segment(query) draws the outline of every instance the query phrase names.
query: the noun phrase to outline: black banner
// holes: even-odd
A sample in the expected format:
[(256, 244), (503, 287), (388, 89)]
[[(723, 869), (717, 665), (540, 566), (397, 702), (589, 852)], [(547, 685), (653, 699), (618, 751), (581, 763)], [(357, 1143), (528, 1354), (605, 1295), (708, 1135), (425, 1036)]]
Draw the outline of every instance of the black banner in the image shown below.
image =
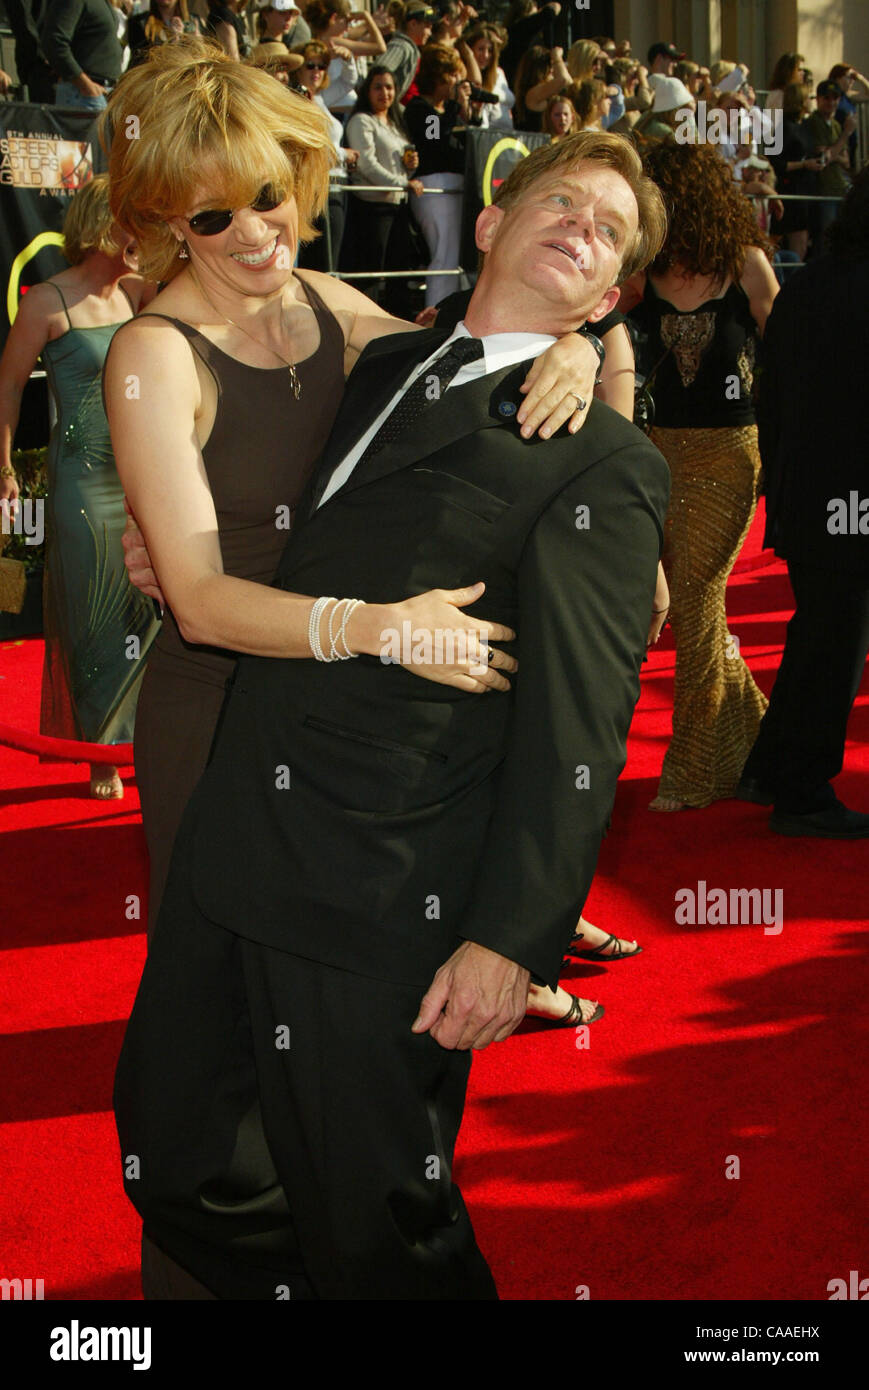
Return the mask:
[(549, 143), (550, 137), (544, 134), (515, 131), (467, 129), (465, 155), (466, 153), (461, 263), (470, 270), (476, 268), (477, 258), (474, 236), (476, 218), (483, 207), (489, 205), (497, 188), (508, 176), (513, 167), (533, 149)]
[(22, 296), (28, 288), (63, 269), (67, 264), (62, 254), (60, 232), (71, 196), (106, 164), (96, 133), (96, 119), (91, 112), (12, 102), (0, 104), (0, 283), (3, 292), (0, 307), (0, 348), (14, 319)]

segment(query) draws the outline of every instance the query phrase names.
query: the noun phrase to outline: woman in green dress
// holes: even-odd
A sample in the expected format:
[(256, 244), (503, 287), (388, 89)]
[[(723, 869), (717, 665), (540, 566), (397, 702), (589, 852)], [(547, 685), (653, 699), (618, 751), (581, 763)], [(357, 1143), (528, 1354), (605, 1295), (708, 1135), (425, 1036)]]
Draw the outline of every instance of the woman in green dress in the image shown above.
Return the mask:
[[(109, 207), (107, 175), (96, 176), (71, 201), (64, 225), (64, 252), (71, 267), (28, 291), (10, 331), (0, 365), (0, 440), (3, 449), (0, 494), (13, 504), (19, 490), (11, 466), (11, 448), (25, 386), (41, 354), (57, 414), (48, 449), (44, 597), (45, 656), (40, 731), (54, 737), (105, 744), (126, 743), (132, 738), (135, 709), (145, 658), (160, 626), (154, 604), (131, 586), (126, 576), (121, 539), (125, 522), (123, 489), (117, 476), (101, 394), (101, 370), (112, 336), (118, 327), (137, 313), (146, 295), (145, 282), (130, 269), (133, 244), (114, 225)], [(123, 786), (114, 764), (92, 764), (91, 795), (100, 798), (123, 797)]]

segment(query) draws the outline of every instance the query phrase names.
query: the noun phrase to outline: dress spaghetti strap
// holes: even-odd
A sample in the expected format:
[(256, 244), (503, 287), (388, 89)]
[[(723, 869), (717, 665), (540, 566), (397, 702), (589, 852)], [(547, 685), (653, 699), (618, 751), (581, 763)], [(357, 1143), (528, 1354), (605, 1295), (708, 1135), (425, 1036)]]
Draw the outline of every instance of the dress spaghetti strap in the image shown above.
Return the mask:
[(64, 296), (59, 286), (53, 280), (48, 280), (44, 282), (50, 285), (56, 290), (60, 297), (66, 316), (69, 330), (73, 329), (66, 301)]
[(133, 317), (137, 317), (137, 310), (133, 303), (131, 298), (125, 286), (119, 282), (119, 287), (127, 299)]

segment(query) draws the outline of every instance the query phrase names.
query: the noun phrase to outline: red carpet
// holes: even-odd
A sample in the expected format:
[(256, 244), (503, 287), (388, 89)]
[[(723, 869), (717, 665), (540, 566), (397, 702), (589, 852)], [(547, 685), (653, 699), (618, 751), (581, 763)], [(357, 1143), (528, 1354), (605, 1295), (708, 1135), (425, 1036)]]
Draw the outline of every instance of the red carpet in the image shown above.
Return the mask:
[[(732, 802), (673, 816), (648, 813), (669, 729), (673, 655), (668, 636), (648, 663), (611, 831), (586, 912), (592, 921), (642, 942), (644, 954), (632, 962), (572, 967), (567, 986), (604, 1002), (607, 1016), (588, 1030), (589, 1050), (577, 1050), (575, 1033), (528, 1021), (515, 1037), (476, 1056), (456, 1172), (504, 1299), (574, 1299), (584, 1286), (592, 1299), (828, 1299), (827, 1282), (866, 1268), (864, 1172), (866, 1102), (859, 1065), (866, 1041), (865, 909), (869, 843), (787, 841), (769, 834), (763, 809)], [(0, 748), (0, 821), (3, 855), (0, 1059), (0, 1277), (44, 1278), (46, 1298), (137, 1298), (137, 1220), (122, 1193), (110, 1103), (113, 1068), (145, 951), (132, 897), (144, 891), (145, 869), (135, 787), (128, 775), (125, 801), (96, 804), (87, 798), (87, 768), (44, 764), (21, 752)], [(730, 587), (731, 627), (763, 688), (771, 686), (790, 606), (784, 569), (760, 554), (757, 522)], [(767, 936), (762, 926), (682, 926), (675, 923), (675, 894), (702, 881), (713, 887), (782, 890), (784, 930)], [(35, 639), (0, 645), (0, 711), (6, 725), (36, 731), (42, 647)], [(869, 682), (864, 681), (838, 791), (850, 805), (869, 810)]]

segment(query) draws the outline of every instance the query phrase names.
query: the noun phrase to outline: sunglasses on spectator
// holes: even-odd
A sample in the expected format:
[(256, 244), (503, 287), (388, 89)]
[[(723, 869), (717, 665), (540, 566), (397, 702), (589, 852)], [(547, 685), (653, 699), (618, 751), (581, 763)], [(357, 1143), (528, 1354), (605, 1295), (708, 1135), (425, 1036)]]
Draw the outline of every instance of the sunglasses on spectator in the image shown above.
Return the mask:
[[(234, 216), (234, 210), (213, 209), (200, 212), (187, 220), (190, 230), (199, 236), (214, 236), (226, 230), (230, 225)], [(286, 198), (268, 184), (262, 188), (253, 202), (249, 205), (252, 210), (259, 212), (266, 212), (277, 208)]]
[(312, 71), (326, 71), (328, 65), (326, 64), (314, 62), (305, 62), (305, 68)]

